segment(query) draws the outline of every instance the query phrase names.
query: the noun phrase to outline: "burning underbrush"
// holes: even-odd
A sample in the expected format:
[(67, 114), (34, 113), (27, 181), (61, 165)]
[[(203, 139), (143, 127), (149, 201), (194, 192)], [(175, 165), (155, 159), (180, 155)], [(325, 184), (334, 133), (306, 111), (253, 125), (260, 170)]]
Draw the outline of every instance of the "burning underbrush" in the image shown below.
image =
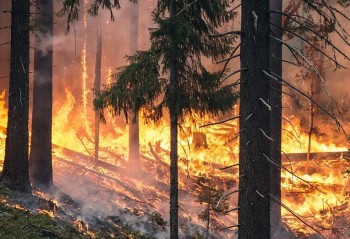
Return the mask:
[[(107, 118), (108, 125), (101, 125), (100, 140), (99, 161), (93, 160), (94, 146), (92, 123), (94, 114), (85, 115), (72, 93), (66, 89), (66, 100), (60, 103), (55, 101), (53, 129), (54, 182), (58, 190), (49, 195), (35, 192), (55, 204), (46, 203), (49, 208), (43, 209), (48, 215), (72, 221), (83, 232), (103, 230), (110, 236), (116, 236), (121, 232), (115, 228), (131, 228), (144, 238), (149, 235), (158, 238), (168, 238), (169, 206), (169, 126), (166, 119), (155, 124), (146, 124), (140, 120), (140, 160), (132, 164), (127, 160), (128, 150), (128, 127), (121, 119)], [(183, 120), (179, 132), (179, 182), (180, 228), (183, 238), (200, 238), (210, 234), (211, 238), (236, 238), (238, 182), (238, 166), (228, 167), (238, 163), (238, 152), (239, 132), (237, 119), (225, 120), (239, 115), (236, 107), (231, 115), (216, 117), (205, 115), (194, 115)], [(282, 206), (283, 220), (290, 234), (300, 238), (313, 238), (322, 235), (326, 238), (349, 238), (350, 210), (348, 205), (350, 192), (350, 156), (344, 143), (331, 144), (325, 134), (312, 135), (310, 160), (306, 161), (308, 136), (299, 119), (290, 116), (288, 122), (284, 122), (283, 129)], [(4, 155), (6, 117), (5, 92), (0, 97), (1, 108), (0, 135), (0, 161)], [(231, 192), (235, 192), (226, 197)]]
[[(54, 179), (57, 187), (80, 203), (77, 213), (82, 220), (90, 225), (96, 225), (96, 219), (100, 219), (100, 223), (107, 219), (116, 217), (127, 222), (141, 232), (150, 234), (158, 238), (167, 238), (169, 202), (168, 166), (154, 150), (147, 155), (142, 154), (140, 164), (136, 167), (119, 158), (117, 165), (110, 164), (102, 161), (96, 162), (89, 157), (67, 149), (56, 147), (54, 164), (55, 168)], [(212, 169), (209, 176), (204, 174), (193, 175), (188, 171), (180, 171), (179, 201), (180, 205), (180, 224), (182, 235), (192, 239), (197, 235), (205, 235), (207, 220), (209, 220), (210, 234), (215, 238), (234, 238), (234, 231), (228, 230), (220, 231), (234, 224), (235, 216), (219, 214), (212, 204), (199, 198), (205, 194), (214, 196), (211, 200), (216, 203), (223, 192), (235, 187), (236, 181), (233, 174), (219, 172), (220, 176), (215, 174), (216, 170)], [(204, 212), (209, 208), (210, 217)], [(227, 210), (229, 209), (220, 205), (219, 208)], [(228, 200), (224, 199), (225, 205), (228, 205)], [(188, 165), (188, 170), (194, 167)], [(229, 204), (234, 206), (234, 200)], [(199, 216), (204, 215), (204, 220)], [(205, 165), (209, 168), (213, 166)]]

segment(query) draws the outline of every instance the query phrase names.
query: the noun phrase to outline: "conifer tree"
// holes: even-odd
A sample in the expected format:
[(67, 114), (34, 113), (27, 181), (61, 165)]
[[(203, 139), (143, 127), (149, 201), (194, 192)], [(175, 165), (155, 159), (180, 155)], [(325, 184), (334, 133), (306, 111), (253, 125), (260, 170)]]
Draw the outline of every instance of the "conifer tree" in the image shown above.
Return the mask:
[(5, 149), (5, 157), (3, 170), (0, 179), (12, 188), (24, 191), (30, 191), (30, 185), (28, 167), (28, 141), (29, 136), (28, 129), (29, 91), (29, 45), (30, 17), (29, 13), (30, 7), (29, 1), (25, 0), (12, 0), (11, 21), (11, 51), (10, 72), (9, 95), (7, 133)]
[[(116, 82), (102, 92), (94, 101), (95, 109), (100, 110), (103, 116), (103, 109), (108, 108), (115, 114), (124, 113), (128, 118), (128, 111), (138, 112), (143, 106), (146, 116), (156, 121), (163, 116), (163, 110), (167, 109), (170, 116), (170, 162), (170, 238), (178, 239), (178, 168), (177, 161), (178, 157), (177, 144), (178, 127), (184, 114), (193, 112), (218, 114), (231, 110), (237, 96), (233, 91), (232, 85), (222, 86), (223, 81), (219, 72), (209, 73), (202, 63), (202, 57), (211, 57), (217, 59), (227, 54), (230, 51), (234, 36), (227, 36), (219, 38), (212, 36), (217, 34), (217, 28), (234, 17), (234, 13), (227, 11), (231, 1), (222, 0), (218, 1), (195, 1), (190, 4), (183, 0), (159, 1), (153, 13), (153, 20), (159, 27), (151, 31), (151, 48), (147, 51), (139, 51), (136, 55), (128, 57), (132, 64), (120, 69), (119, 73), (115, 75)], [(165, 73), (165, 77), (160, 76)]]
[(50, 186), (53, 182), (52, 155), (52, 108), (53, 58), (53, 0), (36, 0), (37, 15), (36, 20), (38, 28), (35, 33), (35, 37), (34, 68), (33, 93), (32, 133), (31, 138), (31, 146), (29, 162), (30, 175), (32, 183), (41, 184), (45, 186)]

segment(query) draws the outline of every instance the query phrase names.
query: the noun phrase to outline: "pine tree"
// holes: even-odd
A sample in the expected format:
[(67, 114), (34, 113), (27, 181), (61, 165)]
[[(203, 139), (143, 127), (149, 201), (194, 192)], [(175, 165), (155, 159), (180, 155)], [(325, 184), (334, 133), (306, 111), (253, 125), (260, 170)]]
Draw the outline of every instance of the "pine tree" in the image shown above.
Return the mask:
[[(191, 5), (184, 1), (171, 1), (159, 1), (157, 6), (153, 13), (154, 22), (160, 26), (151, 32), (151, 48), (147, 51), (140, 51), (134, 56), (129, 57), (131, 64), (120, 69), (121, 71), (115, 76), (116, 82), (100, 94), (94, 101), (95, 109), (100, 110), (103, 116), (103, 109), (109, 108), (116, 114), (124, 113), (128, 118), (128, 111), (138, 112), (142, 106), (147, 117), (156, 120), (163, 116), (163, 109), (168, 109), (170, 117), (170, 163), (170, 238), (178, 238), (178, 164), (177, 139), (179, 123), (185, 114), (193, 112), (217, 114), (231, 110), (237, 96), (234, 92), (231, 85), (223, 86), (220, 72), (212, 73), (208, 72), (201, 61), (202, 57), (212, 57), (216, 59), (225, 55), (230, 51), (234, 37), (230, 36), (219, 38), (212, 36), (217, 34), (217, 28), (226, 22), (232, 20), (234, 14), (227, 11), (231, 1), (222, 0), (218, 1), (194, 1)], [(162, 78), (160, 74), (167, 74), (168, 78)], [(168, 12), (170, 17), (165, 17)]]
[[(280, 81), (270, 81), (270, 100), (271, 108), (270, 129), (271, 133), (270, 134), (273, 141), (271, 142), (270, 153), (271, 158), (275, 160), (278, 164), (282, 164), (281, 157), (281, 148), (282, 126), (282, 85)], [(270, 71), (271, 71), (282, 77), (282, 44), (274, 41), (270, 41)], [(270, 186), (271, 194), (280, 200), (281, 200), (281, 169), (272, 164), (270, 166)], [(281, 206), (274, 202), (271, 202), (271, 228), (279, 230), (282, 223), (281, 218)], [(282, 34), (283, 34), (281, 26), (282, 22), (282, 16), (278, 14), (271, 14), (271, 23), (277, 24), (277, 27), (272, 25), (271, 30), (275, 36), (282, 39)], [(270, 0), (270, 10), (282, 11), (282, 0)]]
[[(139, 112), (135, 112), (135, 116), (131, 116), (136, 120), (131, 120), (129, 123), (129, 152), (128, 159), (131, 164), (131, 168), (135, 168), (137, 170), (140, 159), (140, 154), (139, 131)], [(138, 3), (137, 6), (131, 6), (130, 13), (129, 11), (130, 17), (129, 15), (130, 21), (130, 32), (129, 51), (130, 55), (136, 54), (138, 49), (139, 33), (139, 15), (140, 3)], [(135, 170), (134, 175), (138, 174)]]
[[(96, 57), (95, 64), (95, 75), (94, 90), (99, 93), (101, 86), (101, 74), (102, 54), (102, 30), (98, 24), (97, 35)], [(94, 136), (95, 140), (95, 144), (94, 157), (95, 161), (99, 161), (99, 139), (100, 123), (99, 116), (98, 112), (95, 112), (95, 131), (94, 129), (95, 134)]]
[(238, 222), (239, 226), (238, 235), (240, 239), (247, 239), (256, 238), (257, 234), (261, 238), (270, 238), (270, 212), (269, 208), (270, 204), (269, 198), (270, 186), (270, 165), (266, 159), (270, 154), (271, 139), (268, 135), (270, 131), (270, 107), (267, 102), (269, 102), (270, 84), (270, 80), (262, 71), (269, 72), (269, 26), (270, 28), (269, 0), (254, 1), (254, 0), (242, 1), (241, 50), (241, 68), (248, 69), (241, 72), (240, 105), (240, 128), (241, 132), (240, 136), (239, 169), (240, 176), (239, 185), (240, 191), (238, 199)]
[(35, 44), (36, 46), (34, 54), (34, 70), (33, 93), (32, 133), (31, 138), (31, 146), (29, 164), (30, 172), (30, 176), (33, 183), (43, 184), (45, 186), (50, 186), (53, 182), (52, 155), (52, 93), (53, 71), (53, 0), (36, 0), (37, 15), (36, 20), (38, 28), (35, 33)]
[(212, 179), (205, 175), (200, 175), (196, 181), (198, 197), (196, 201), (201, 204), (205, 204), (205, 209), (198, 216), (198, 218), (206, 223), (206, 234), (205, 238), (209, 238), (210, 229), (217, 230), (215, 231), (222, 229), (222, 227), (217, 221), (218, 216), (226, 215), (226, 211), (228, 211), (229, 204), (228, 203), (229, 197), (223, 197), (223, 191), (220, 187), (220, 185), (215, 185)]
[(30, 6), (29, 1), (25, 0), (12, 0), (11, 21), (11, 50), (10, 73), (8, 116), (7, 133), (5, 149), (5, 157), (3, 170), (1, 176), (1, 180), (7, 184), (12, 188), (24, 191), (30, 191), (30, 185), (28, 167), (28, 120), (29, 98), (29, 24), (30, 18), (29, 14)]

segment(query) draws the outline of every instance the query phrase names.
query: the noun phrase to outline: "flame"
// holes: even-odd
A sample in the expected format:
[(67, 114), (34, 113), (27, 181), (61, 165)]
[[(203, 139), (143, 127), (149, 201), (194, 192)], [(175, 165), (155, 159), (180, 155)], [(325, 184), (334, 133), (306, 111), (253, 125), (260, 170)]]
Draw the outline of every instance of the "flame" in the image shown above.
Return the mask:
[(6, 136), (7, 118), (7, 113), (8, 111), (6, 105), (6, 91), (3, 91), (0, 95), (0, 170), (2, 170), (2, 162), (4, 158), (5, 154), (5, 144)]

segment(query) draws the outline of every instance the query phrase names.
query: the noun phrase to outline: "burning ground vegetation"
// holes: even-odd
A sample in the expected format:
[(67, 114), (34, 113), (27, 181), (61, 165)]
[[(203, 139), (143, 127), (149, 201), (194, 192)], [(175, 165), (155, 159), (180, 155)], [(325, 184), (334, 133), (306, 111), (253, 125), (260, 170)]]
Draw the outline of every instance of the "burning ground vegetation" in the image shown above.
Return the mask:
[[(53, 133), (54, 189), (48, 194), (36, 187), (33, 191), (34, 196), (22, 195), (9, 191), (5, 188), (1, 188), (2, 206), (6, 212), (0, 214), (1, 220), (9, 220), (6, 215), (14, 213), (16, 218), (24, 216), (29, 220), (31, 214), (48, 223), (31, 223), (18, 226), (25, 229), (34, 224), (36, 234), (45, 237), (76, 238), (168, 238), (169, 204), (169, 126), (166, 119), (156, 124), (140, 120), (140, 158), (135, 162), (128, 161), (128, 126), (119, 122), (117, 118), (107, 118), (108, 125), (101, 125), (99, 157), (98, 162), (93, 159), (94, 145), (91, 115), (85, 115), (71, 92), (67, 88), (65, 101), (54, 103)], [(179, 219), (181, 238), (236, 238), (238, 184), (238, 146), (239, 132), (237, 119), (228, 120), (239, 114), (235, 107), (229, 116), (193, 115), (182, 120), (179, 133)], [(350, 156), (344, 142), (329, 143), (329, 139), (322, 133), (312, 135), (311, 154), (308, 161), (306, 151), (309, 137), (300, 120), (292, 116), (283, 126), (282, 209), (283, 222), (290, 238), (350, 238), (349, 224), (350, 168)], [(3, 159), (6, 130), (6, 117), (5, 92), (1, 97), (0, 141), (1, 145), (0, 155)], [(77, 234), (67, 235), (64, 226), (68, 226), (67, 230)], [(51, 227), (52, 220), (57, 227)], [(329, 127), (330, 131), (337, 130)]]

